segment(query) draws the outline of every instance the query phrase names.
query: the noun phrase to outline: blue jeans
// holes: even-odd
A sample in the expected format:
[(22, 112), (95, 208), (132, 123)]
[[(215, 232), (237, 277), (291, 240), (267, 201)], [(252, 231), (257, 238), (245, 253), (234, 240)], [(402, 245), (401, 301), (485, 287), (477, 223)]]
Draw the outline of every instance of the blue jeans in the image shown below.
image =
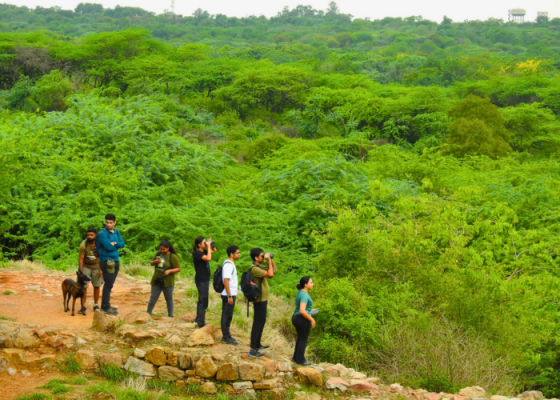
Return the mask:
[(166, 287), (164, 288), (158, 285), (152, 285), (151, 288), (151, 294), (147, 309), (147, 313), (151, 315), (156, 303), (160, 296), (163, 290), (165, 300), (167, 305), (168, 317), (173, 318), (174, 305), (173, 300), (173, 294), (174, 286)]
[(198, 293), (197, 311), (197, 315), (195, 321), (199, 327), (205, 326), (205, 319), (206, 311), (208, 307), (209, 299), (209, 281), (205, 282), (196, 282)]

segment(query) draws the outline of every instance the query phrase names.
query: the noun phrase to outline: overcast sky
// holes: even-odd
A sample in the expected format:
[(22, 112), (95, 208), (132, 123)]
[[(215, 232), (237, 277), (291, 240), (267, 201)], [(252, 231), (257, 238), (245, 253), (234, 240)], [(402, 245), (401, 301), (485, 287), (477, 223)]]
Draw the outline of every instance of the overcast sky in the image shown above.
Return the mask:
[[(341, 12), (351, 14), (357, 18), (381, 19), (387, 16), (396, 17), (405, 17), (413, 15), (420, 15), (427, 19), (440, 22), (444, 14), (456, 21), (495, 18), (508, 19), (508, 10), (512, 8), (524, 8), (527, 12), (526, 21), (534, 21), (538, 11), (548, 11), (550, 18), (560, 17), (560, 0), (477, 0), (463, 1), (437, 0), (400, 0), (378, 1), (346, 0), (337, 2)], [(214, 14), (220, 13), (230, 16), (264, 15), (268, 17), (276, 15), (285, 6), (292, 8), (300, 4), (309, 5), (316, 9), (325, 10), (330, 0), (234, 0), (175, 0), (175, 13), (185, 15), (191, 15), (195, 9), (200, 8)], [(149, 1), (145, 0), (11, 0), (0, 0), (1, 2), (34, 8), (38, 6), (46, 7), (59, 6), (64, 9), (73, 9), (81, 2), (86, 2), (102, 4), (105, 8), (112, 8), (117, 5), (139, 7), (157, 13), (161, 13), (170, 8), (172, 0)]]

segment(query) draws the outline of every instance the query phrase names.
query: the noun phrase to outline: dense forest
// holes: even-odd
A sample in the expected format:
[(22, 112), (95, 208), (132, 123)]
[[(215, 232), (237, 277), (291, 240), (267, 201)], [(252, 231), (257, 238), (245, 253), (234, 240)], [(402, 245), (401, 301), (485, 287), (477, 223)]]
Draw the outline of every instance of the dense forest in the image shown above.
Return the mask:
[(517, 24), (500, 20), (455, 22), (445, 17), (440, 24), (417, 16), (364, 21), (342, 13), (333, 2), (325, 12), (305, 6), (282, 10), (276, 17), (231, 18), (198, 10), (191, 16), (156, 15), (138, 8), (118, 7), (110, 10), (89, 2), (70, 10), (0, 6), (0, 259), (39, 259), (54, 269), (76, 267), (78, 246), (89, 226), (101, 227), (104, 213), (114, 211), (126, 243), (124, 262), (146, 262), (161, 239), (171, 239), (184, 260), (196, 235), (212, 235), (221, 251), (231, 243), (242, 247), (241, 271), (250, 265), (248, 249), (258, 246), (275, 253), (280, 272), (271, 285), (273, 291), (293, 299), (297, 279), (311, 273), (317, 284), (312, 296), (321, 310), (311, 349), (321, 359), (374, 370), (391, 380), (439, 392), (473, 384), (513, 394), (522, 389), (541, 389), (547, 397), (560, 397), (559, 235), (560, 231), (560, 19)]

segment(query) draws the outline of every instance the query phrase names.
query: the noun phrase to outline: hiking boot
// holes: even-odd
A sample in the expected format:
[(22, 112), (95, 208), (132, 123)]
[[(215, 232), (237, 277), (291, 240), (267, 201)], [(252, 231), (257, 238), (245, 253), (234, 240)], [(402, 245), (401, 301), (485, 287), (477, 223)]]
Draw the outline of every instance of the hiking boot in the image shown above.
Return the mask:
[(86, 307), (82, 307), (78, 312), (78, 314), (80, 314), (85, 315)]
[(94, 305), (93, 310), (94, 312), (101, 309), (100, 308), (98, 305)]
[(232, 345), (236, 346), (238, 343), (234, 338), (230, 337), (231, 338), (223, 338), (221, 341), (221, 343)]
[(258, 349), (260, 351), (269, 349), (270, 346), (261, 345)]
[(256, 358), (263, 358), (261, 357), (265, 356), (256, 349), (250, 349), (249, 353), (247, 354), (251, 357)]
[(307, 361), (306, 361), (302, 363), (298, 363), (296, 362), (297, 365), (309, 366), (313, 364)]
[(110, 309), (107, 310), (101, 309), (102, 312), (108, 315), (112, 315), (114, 316), (118, 315), (118, 312), (116, 310)]

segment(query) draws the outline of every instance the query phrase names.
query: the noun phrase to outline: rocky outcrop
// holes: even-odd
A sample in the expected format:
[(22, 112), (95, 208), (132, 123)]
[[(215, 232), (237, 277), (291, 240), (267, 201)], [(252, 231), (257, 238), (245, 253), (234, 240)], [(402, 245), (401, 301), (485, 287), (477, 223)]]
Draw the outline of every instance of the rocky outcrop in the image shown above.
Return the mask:
[(95, 310), (92, 325), (95, 330), (102, 332), (110, 331), (114, 331), (117, 323), (118, 323), (119, 319), (117, 316), (112, 316), (104, 313), (98, 310)]
[(152, 377), (156, 375), (157, 369), (153, 364), (137, 359), (133, 357), (129, 357), (124, 367), (124, 369), (130, 372), (135, 373), (142, 376)]
[(297, 373), (299, 378), (302, 383), (307, 383), (318, 386), (323, 386), (323, 380), (321, 372), (316, 369), (308, 367), (297, 368)]
[(123, 320), (127, 324), (145, 324), (151, 321), (152, 319), (150, 315), (148, 313), (139, 311), (135, 311), (126, 315)]
[(200, 346), (208, 346), (213, 345), (216, 337), (217, 330), (215, 326), (211, 324), (207, 324), (202, 328), (198, 329), (193, 332), (189, 338), (188, 345), (189, 347)]

